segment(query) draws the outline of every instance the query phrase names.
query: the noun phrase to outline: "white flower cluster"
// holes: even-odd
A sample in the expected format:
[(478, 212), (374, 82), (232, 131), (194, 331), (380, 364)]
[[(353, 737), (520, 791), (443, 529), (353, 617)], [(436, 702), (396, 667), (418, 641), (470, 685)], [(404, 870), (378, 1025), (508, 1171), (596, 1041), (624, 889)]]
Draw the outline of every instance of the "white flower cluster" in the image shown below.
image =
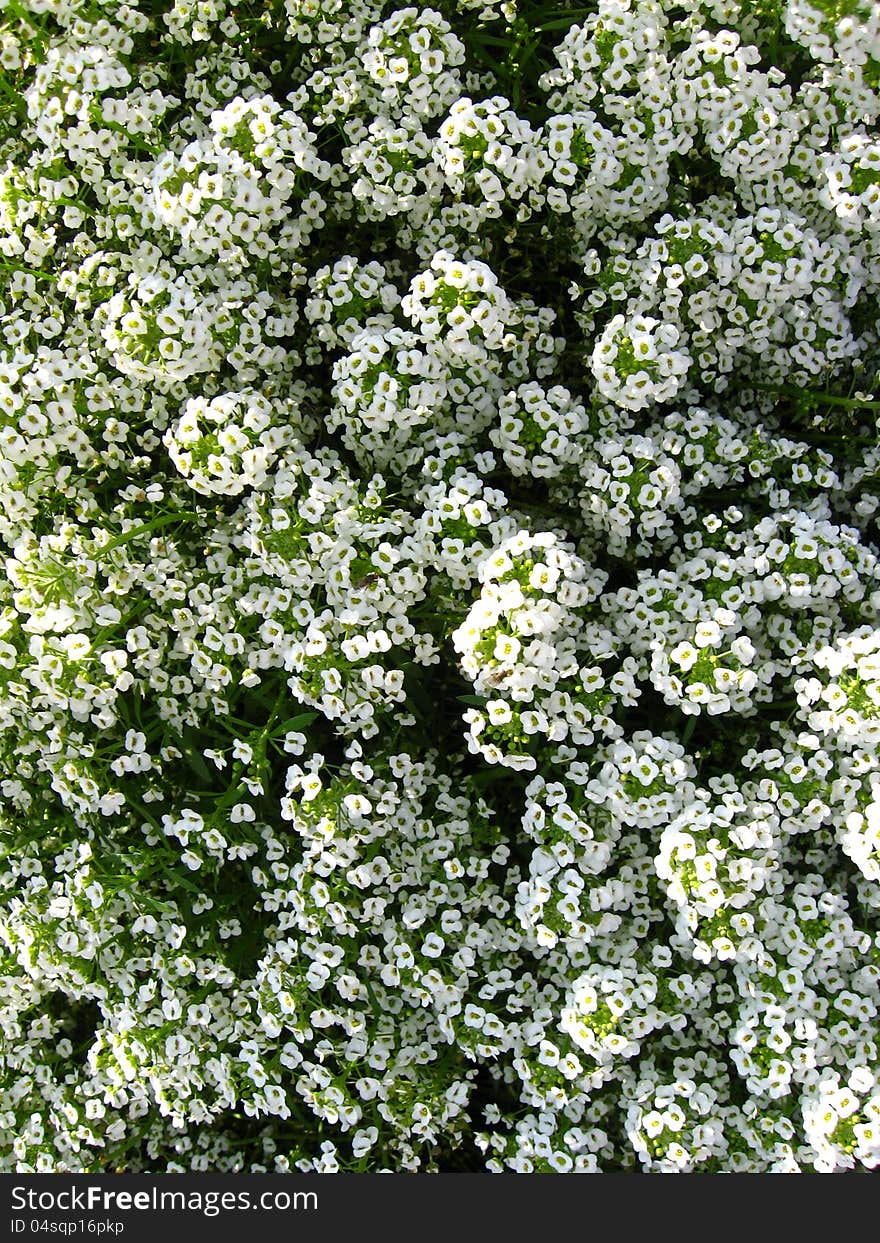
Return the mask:
[[(440, 434), (453, 432), (472, 441), (496, 416), (498, 399), (510, 383), (529, 374), (545, 376), (555, 363), (561, 342), (553, 336), (554, 313), (525, 300), (517, 303), (506, 294), (493, 271), (480, 261), (459, 261), (446, 251), (437, 252), (428, 271), (417, 273), (399, 304), (401, 325), (388, 314), (368, 315), (362, 326), (347, 333), (347, 349), (333, 364), (332, 404), (328, 424), (331, 430), (342, 429), (344, 444), (364, 463), (384, 468), (421, 464)], [(384, 301), (394, 301), (394, 293), (382, 291)], [(313, 317), (318, 311), (314, 298), (309, 304)]]
[(495, 447), (500, 450), (503, 461), (513, 475), (540, 478), (556, 477), (579, 460), (590, 424), (584, 405), (561, 385), (553, 385), (547, 390), (533, 380), (519, 386), (498, 400), (498, 426), (490, 430), (490, 439)]
[(277, 407), (259, 392), (244, 390), (236, 393), (221, 394), (211, 399), (196, 397), (189, 399), (180, 418), (165, 434), (163, 439), (171, 460), (188, 484), (202, 495), (236, 495), (248, 487), (258, 487), (265, 482), (282, 448), (291, 441), (293, 429), (298, 423), (298, 404), (292, 397), (276, 403)]
[(681, 343), (681, 334), (673, 322), (640, 315), (627, 318), (618, 313), (610, 320), (597, 340), (589, 363), (599, 392), (615, 404), (628, 410), (637, 411), (674, 397), (688, 373), (693, 359), (687, 351), (675, 348)]
[(731, 199), (715, 200), (711, 215), (663, 215), (656, 223), (654, 236), (644, 239), (630, 253), (616, 253), (601, 273), (592, 306), (624, 307), (610, 316), (588, 361), (601, 391), (621, 405), (635, 410), (674, 398), (694, 368), (720, 391), (746, 368), (762, 382), (809, 384), (859, 354), (861, 345), (847, 315), (866, 279), (843, 234), (824, 240), (804, 218), (781, 206), (762, 207), (752, 216)]
[(834, 629), (877, 609), (880, 563), (872, 550), (861, 543), (854, 529), (816, 521), (797, 511), (764, 518), (754, 528), (738, 531), (731, 522), (720, 548), (706, 545), (671, 568), (657, 572), (641, 571), (636, 587), (620, 589), (615, 600), (621, 627), (655, 689), (687, 714), (751, 713), (772, 698), (771, 683), (790, 674)]
[[(179, 258), (190, 263), (220, 262), (227, 273), (237, 273), (260, 261), (289, 266), (321, 221), (326, 203), (313, 184), (331, 177), (331, 165), (318, 158), (314, 135), (300, 116), (282, 108), (271, 96), (238, 98), (210, 116), (210, 136), (190, 143), (179, 153), (170, 150), (158, 160), (152, 174), (152, 201), (145, 204), (147, 219), (157, 217), (180, 242)], [(299, 199), (299, 213), (290, 211), (291, 199)]]
[(219, 0), (21, 0), (0, 6), (0, 758), (0, 1171), (827, 1172), (880, 1168), (880, 139), (880, 15), (871, 0), (599, 0), (586, 8), (504, 0), (223, 2)]
[(870, 882), (880, 880), (880, 773), (877, 761), (880, 726), (880, 632), (863, 626), (838, 638), (833, 646), (825, 647), (814, 653), (807, 665), (810, 675), (795, 681), (800, 717), (834, 759), (836, 771), (849, 780), (856, 803), (838, 825), (838, 837), (841, 847)]
[[(582, 671), (579, 662), (580, 620), (584, 607), (597, 599), (605, 582), (604, 573), (590, 572), (583, 562), (560, 546), (553, 534), (519, 532), (498, 546), (479, 566), (480, 595), (451, 639), (476, 692), (488, 696), (484, 709), (470, 708), (466, 714), (468, 747), (489, 761), (518, 769), (535, 769), (537, 760), (528, 753), (529, 737), (586, 745), (594, 740), (593, 722), (601, 732), (614, 731), (605, 714), (605, 680), (599, 670)], [(613, 685), (611, 693), (622, 693), (622, 685)], [(586, 700), (572, 697), (582, 689)]]

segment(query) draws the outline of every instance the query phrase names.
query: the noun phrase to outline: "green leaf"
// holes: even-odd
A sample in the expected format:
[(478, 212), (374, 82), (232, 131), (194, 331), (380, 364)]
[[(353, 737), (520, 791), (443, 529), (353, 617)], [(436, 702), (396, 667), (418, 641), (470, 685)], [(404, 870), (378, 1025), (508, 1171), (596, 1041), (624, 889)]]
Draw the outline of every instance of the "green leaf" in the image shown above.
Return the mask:
[(498, 765), (494, 767), (485, 769), (475, 774), (468, 776), (467, 781), (468, 785), (476, 787), (478, 789), (491, 784), (496, 783), (502, 779), (509, 780), (511, 775), (512, 770), (501, 765)]
[(203, 889), (195, 883), (180, 873), (175, 871), (170, 878), (173, 884), (178, 885), (185, 890), (197, 894), (203, 894)]
[(200, 750), (193, 746), (186, 746), (184, 750), (184, 755), (188, 765), (193, 772), (205, 783), (206, 787), (210, 788), (212, 784), (212, 775), (206, 763)]
[(195, 519), (200, 516), (194, 511), (179, 511), (158, 517), (152, 521), (138, 526), (112, 539), (106, 544), (99, 547), (95, 552), (98, 557), (142, 535), (148, 534), (154, 531), (176, 522)]
[(473, 36), (474, 42), (480, 45), (486, 45), (510, 49), (515, 45), (512, 39), (495, 36), (481, 32)]
[(321, 714), (316, 711), (309, 711), (293, 716), (273, 727), (272, 732), (273, 736), (276, 736), (301, 729), (302, 727), (307, 726), (317, 719)]
[(534, 29), (544, 31), (566, 30), (576, 24), (578, 19), (575, 15), (557, 19), (536, 24)]

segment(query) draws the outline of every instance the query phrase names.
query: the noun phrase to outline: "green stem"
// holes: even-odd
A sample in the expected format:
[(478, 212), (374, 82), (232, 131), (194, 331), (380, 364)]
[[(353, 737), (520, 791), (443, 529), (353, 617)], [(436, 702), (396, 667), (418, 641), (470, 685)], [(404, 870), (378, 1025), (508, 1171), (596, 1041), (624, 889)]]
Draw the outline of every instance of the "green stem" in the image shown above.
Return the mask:
[(813, 401), (823, 404), (838, 406), (850, 409), (880, 409), (880, 401), (865, 399), (859, 399), (847, 398), (790, 385), (769, 385), (757, 383), (753, 383), (751, 387), (757, 390)]

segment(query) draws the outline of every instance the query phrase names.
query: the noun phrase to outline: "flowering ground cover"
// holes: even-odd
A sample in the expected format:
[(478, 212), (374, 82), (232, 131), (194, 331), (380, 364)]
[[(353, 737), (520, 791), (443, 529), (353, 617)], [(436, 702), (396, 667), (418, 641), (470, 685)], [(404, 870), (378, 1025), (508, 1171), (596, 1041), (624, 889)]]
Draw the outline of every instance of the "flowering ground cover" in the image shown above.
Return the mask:
[(0, 957), (0, 1168), (10, 1171), (866, 1171), (880, 1164), (880, 539), (880, 134), (880, 9), (869, 0), (436, 0), (425, 7), (372, 0), (0, 0)]

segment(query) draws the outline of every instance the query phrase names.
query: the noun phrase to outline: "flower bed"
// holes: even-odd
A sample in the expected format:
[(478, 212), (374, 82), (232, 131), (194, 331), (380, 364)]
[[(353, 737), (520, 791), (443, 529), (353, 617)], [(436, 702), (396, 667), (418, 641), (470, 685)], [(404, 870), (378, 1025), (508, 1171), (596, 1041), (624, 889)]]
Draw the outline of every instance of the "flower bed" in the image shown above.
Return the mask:
[(871, 0), (439, 0), (424, 9), (373, 0), (0, 0), (0, 795), (0, 1168), (10, 1171), (839, 1171), (880, 1165), (880, 555), (876, 517), (880, 501), (880, 13)]

